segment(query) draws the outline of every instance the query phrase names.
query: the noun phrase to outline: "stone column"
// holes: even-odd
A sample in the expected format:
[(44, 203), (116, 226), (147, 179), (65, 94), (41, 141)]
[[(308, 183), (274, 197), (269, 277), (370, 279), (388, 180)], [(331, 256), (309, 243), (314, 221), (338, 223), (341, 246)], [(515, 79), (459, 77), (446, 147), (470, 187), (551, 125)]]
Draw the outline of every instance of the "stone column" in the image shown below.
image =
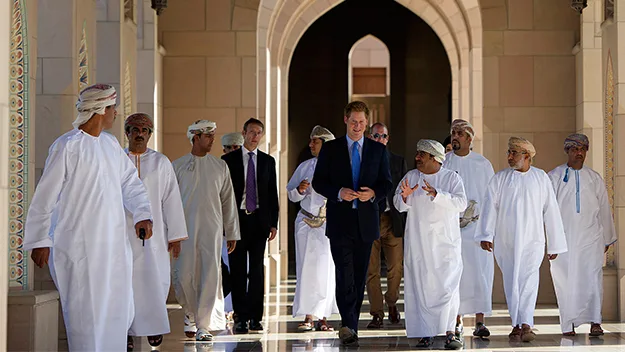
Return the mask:
[(602, 7), (600, 1), (591, 1), (588, 8), (583, 11), (580, 21), (581, 27), (581, 42), (573, 48), (576, 64), (577, 87), (576, 102), (576, 128), (577, 132), (586, 134), (589, 138), (592, 146), (587, 156), (586, 165), (592, 168), (604, 177), (605, 171), (605, 155), (603, 145), (604, 138), (603, 129), (604, 125), (602, 97), (602, 47), (600, 22), (601, 24)]
[(149, 143), (148, 147), (157, 150), (162, 150), (162, 118), (163, 114), (162, 93), (162, 61), (165, 54), (165, 49), (157, 42), (157, 29), (158, 17), (155, 12), (151, 7), (151, 0), (142, 0), (137, 7), (139, 12), (138, 16), (137, 45), (137, 112), (143, 112), (149, 114), (154, 120), (155, 130)]
[(614, 24), (612, 26), (616, 27), (613, 32), (611, 57), (614, 67), (614, 86), (615, 90), (614, 101), (614, 153), (615, 187), (614, 200), (616, 225), (619, 241), (617, 242), (618, 246), (617, 258), (619, 290), (619, 317), (620, 321), (625, 321), (625, 260), (620, 260), (621, 257), (625, 257), (625, 160), (625, 111), (625, 0), (615, 0)]
[(123, 146), (127, 145), (123, 129), (124, 118), (136, 110), (136, 68), (137, 46), (137, 0), (130, 2), (132, 9), (128, 10), (124, 8), (125, 0), (97, 0), (97, 61), (98, 83), (104, 83), (112, 85), (117, 89), (118, 95), (117, 119), (109, 132), (116, 136)]
[(36, 118), (40, 123), (36, 130), (37, 142), (33, 149), (35, 153), (36, 167), (35, 173), (37, 183), (42, 174), (50, 145), (61, 135), (72, 128), (72, 123), (75, 117), (75, 103), (78, 96), (78, 54), (73, 39), (75, 35), (74, 16), (74, 0), (61, 0), (53, 2), (42, 0), (38, 0), (38, 11), (47, 15), (38, 17), (38, 25), (40, 36), (38, 43), (37, 69), (38, 83), (36, 89), (37, 97)]

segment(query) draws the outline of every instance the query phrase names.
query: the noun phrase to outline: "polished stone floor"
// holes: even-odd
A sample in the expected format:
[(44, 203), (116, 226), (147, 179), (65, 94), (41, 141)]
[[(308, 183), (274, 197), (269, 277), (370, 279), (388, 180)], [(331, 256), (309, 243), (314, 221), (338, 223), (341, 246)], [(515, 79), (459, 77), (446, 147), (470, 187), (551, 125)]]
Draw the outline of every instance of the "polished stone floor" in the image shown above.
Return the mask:
[[(274, 289), (266, 296), (264, 325), (266, 330), (263, 334), (233, 335), (231, 331), (224, 331), (217, 334), (213, 342), (209, 343), (196, 342), (185, 337), (183, 331), (183, 314), (179, 306), (171, 306), (170, 317), (172, 333), (166, 336), (164, 342), (158, 350), (170, 352), (233, 351), (336, 351), (348, 350), (369, 351), (400, 351), (421, 350), (415, 347), (416, 339), (406, 339), (403, 321), (398, 325), (390, 325), (386, 319), (383, 330), (374, 331), (365, 329), (370, 318), (366, 298), (361, 315), (359, 348), (341, 348), (336, 332), (297, 333), (297, 326), (300, 320), (292, 318), (290, 314), (294, 290), (294, 281), (289, 281), (282, 284), (278, 289)], [(599, 352), (625, 351), (625, 324), (603, 324), (606, 335), (600, 338), (588, 338), (589, 326), (585, 325), (577, 329), (578, 335), (572, 338), (564, 337), (560, 334), (556, 307), (537, 307), (535, 330), (538, 338), (531, 343), (510, 344), (507, 336), (510, 331), (510, 321), (505, 305), (496, 306), (492, 317), (486, 319), (492, 334), (490, 339), (484, 340), (471, 337), (473, 318), (465, 318), (464, 323), (465, 327), (464, 350), (499, 351), (593, 351)], [(152, 349), (145, 339), (138, 343), (134, 351), (148, 351)], [(440, 336), (430, 349), (443, 350), (444, 337)], [(339, 316), (332, 316), (330, 320), (335, 327), (339, 325)], [(400, 312), (403, 307), (403, 301), (399, 301)]]

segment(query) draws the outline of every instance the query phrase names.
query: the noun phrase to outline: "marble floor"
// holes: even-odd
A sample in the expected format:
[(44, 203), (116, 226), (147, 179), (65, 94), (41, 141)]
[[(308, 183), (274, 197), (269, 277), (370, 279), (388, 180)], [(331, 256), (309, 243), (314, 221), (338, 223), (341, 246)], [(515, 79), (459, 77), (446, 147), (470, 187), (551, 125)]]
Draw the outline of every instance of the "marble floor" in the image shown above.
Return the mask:
[[(348, 350), (369, 351), (400, 351), (423, 350), (415, 347), (416, 340), (406, 338), (403, 321), (398, 325), (391, 325), (386, 319), (382, 330), (367, 330), (366, 325), (370, 319), (366, 297), (360, 319), (360, 348), (341, 348), (336, 332), (323, 332), (297, 333), (297, 326), (301, 319), (291, 318), (291, 305), (295, 285), (294, 281), (283, 282), (277, 289), (272, 289), (266, 297), (264, 322), (265, 332), (261, 334), (235, 335), (229, 330), (217, 333), (212, 343), (197, 342), (186, 338), (183, 332), (183, 312), (178, 305), (170, 305), (170, 318), (172, 333), (166, 336), (158, 351), (169, 352), (234, 351), (338, 351)], [(578, 335), (572, 338), (562, 336), (559, 329), (557, 308), (552, 306), (537, 306), (535, 321), (536, 340), (530, 343), (510, 344), (507, 336), (510, 331), (510, 320), (505, 305), (497, 305), (491, 317), (486, 322), (492, 334), (490, 339), (471, 338), (473, 318), (464, 318), (465, 327), (464, 350), (497, 351), (579, 351), (600, 352), (625, 351), (625, 324), (615, 323), (603, 323), (605, 334), (602, 338), (588, 338), (589, 326), (585, 325), (577, 329)], [(154, 351), (148, 344), (144, 337), (141, 341), (136, 340), (135, 351)], [(438, 337), (430, 350), (443, 350), (444, 337)], [(339, 315), (330, 317), (330, 322), (336, 327), (340, 324)], [(403, 308), (403, 301), (399, 300), (400, 313)]]

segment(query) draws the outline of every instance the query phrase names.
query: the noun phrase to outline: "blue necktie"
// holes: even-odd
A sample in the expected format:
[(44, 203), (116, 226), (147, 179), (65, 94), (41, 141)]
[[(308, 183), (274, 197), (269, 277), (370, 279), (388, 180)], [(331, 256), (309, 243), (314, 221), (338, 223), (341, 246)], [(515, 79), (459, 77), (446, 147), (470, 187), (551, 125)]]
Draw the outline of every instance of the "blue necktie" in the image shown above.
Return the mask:
[[(358, 143), (354, 142), (352, 146), (352, 160), (351, 164), (352, 170), (353, 190), (357, 192), (359, 188), (360, 163), (360, 157), (358, 149)], [(353, 201), (354, 207), (357, 207), (358, 200), (357, 199)]]

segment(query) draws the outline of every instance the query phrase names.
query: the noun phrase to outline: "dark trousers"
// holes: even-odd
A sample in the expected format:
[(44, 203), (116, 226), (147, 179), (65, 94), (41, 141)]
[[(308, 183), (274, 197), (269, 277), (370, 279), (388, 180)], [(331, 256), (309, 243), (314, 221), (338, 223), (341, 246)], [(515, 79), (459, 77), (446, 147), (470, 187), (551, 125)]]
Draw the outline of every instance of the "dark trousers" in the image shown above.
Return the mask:
[(231, 288), (230, 275), (228, 267), (223, 260), (221, 260), (222, 278), (222, 282), (223, 296), (225, 297), (231, 292)]
[[(259, 225), (257, 212), (248, 216), (244, 211), (239, 211), (239, 216), (242, 239), (237, 242), (235, 250), (229, 254), (230, 276), (232, 300), (235, 317), (236, 321), (242, 321), (255, 320), (259, 322), (262, 320), (264, 304), (264, 270), (263, 259), (269, 231), (264, 231)], [(249, 272), (248, 269), (248, 254), (249, 256)]]
[(364, 242), (359, 238), (337, 237), (330, 237), (330, 243), (336, 274), (336, 296), (337, 304), (341, 317), (341, 325), (346, 326), (358, 332), (358, 321), (364, 296), (366, 281), (372, 246), (372, 242)]

